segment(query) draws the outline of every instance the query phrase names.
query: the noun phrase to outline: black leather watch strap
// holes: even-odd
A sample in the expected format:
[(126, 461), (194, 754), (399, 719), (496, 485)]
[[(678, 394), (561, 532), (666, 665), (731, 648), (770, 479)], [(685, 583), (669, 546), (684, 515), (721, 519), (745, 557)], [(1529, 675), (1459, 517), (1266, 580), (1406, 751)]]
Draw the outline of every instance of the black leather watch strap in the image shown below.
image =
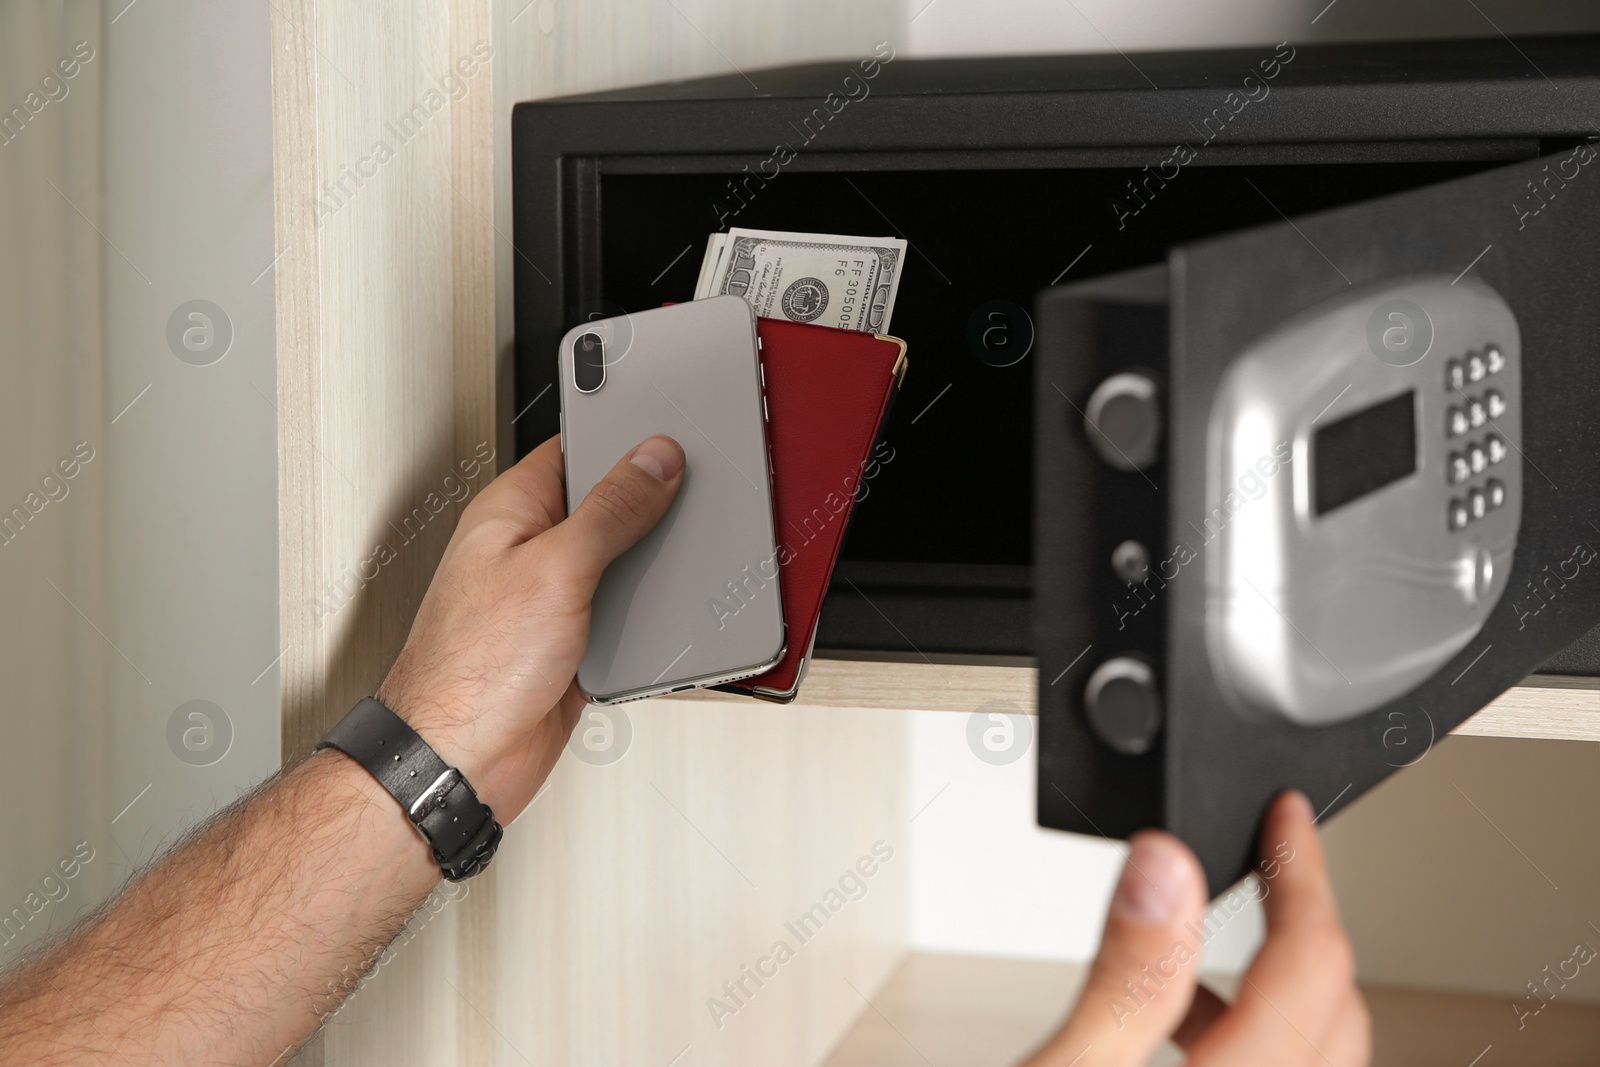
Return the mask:
[(431, 847), (445, 879), (459, 882), (481, 871), (489, 863), (502, 836), (502, 829), (462, 774), (450, 766), (399, 716), (374, 698), (364, 698), (319, 743), (316, 748), (333, 747), (360, 764), (393, 796)]

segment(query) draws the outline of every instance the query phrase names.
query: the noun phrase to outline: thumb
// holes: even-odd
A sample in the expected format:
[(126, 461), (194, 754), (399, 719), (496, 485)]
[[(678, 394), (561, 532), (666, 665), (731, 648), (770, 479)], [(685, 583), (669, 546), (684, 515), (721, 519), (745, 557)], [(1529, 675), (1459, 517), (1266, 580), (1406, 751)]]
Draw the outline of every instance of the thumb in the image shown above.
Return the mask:
[(1027, 1063), (1033, 1067), (1142, 1067), (1184, 1017), (1195, 990), (1200, 946), (1186, 926), (1199, 918), (1206, 904), (1203, 874), (1193, 854), (1173, 836), (1156, 830), (1136, 834), (1106, 921), (1100, 949), (1072, 1014), (1048, 1045)]
[(609, 564), (656, 527), (672, 503), (683, 483), (686, 461), (682, 448), (670, 437), (656, 435), (645, 440), (620, 460), (590, 491), (570, 516), (539, 539), (555, 542), (549, 545), (571, 570), (571, 576), (593, 587)]

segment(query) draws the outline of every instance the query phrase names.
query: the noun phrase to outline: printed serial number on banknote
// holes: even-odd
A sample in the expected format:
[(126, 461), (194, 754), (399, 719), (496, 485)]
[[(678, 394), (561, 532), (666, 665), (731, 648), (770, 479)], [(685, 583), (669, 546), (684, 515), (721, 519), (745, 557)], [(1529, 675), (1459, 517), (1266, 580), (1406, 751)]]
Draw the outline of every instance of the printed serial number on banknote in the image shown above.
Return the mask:
[(749, 302), (759, 316), (879, 333), (888, 329), (906, 249), (904, 239), (732, 229), (709, 238), (694, 297), (737, 294)]

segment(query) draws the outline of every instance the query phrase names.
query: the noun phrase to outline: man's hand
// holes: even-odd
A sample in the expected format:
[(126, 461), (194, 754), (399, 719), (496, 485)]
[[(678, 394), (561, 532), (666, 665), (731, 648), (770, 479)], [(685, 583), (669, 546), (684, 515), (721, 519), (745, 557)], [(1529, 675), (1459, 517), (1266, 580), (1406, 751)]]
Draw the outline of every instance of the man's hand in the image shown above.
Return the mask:
[(574, 678), (588, 641), (591, 599), (605, 567), (657, 525), (683, 484), (684, 451), (670, 437), (650, 437), (621, 459), (567, 518), (562, 459), (557, 438), (549, 440), (492, 483), (466, 509), (423, 600), (403, 651), (375, 696), (409, 722), (447, 762), (459, 768), (503, 824), (509, 822), (530, 801), (553, 767), (586, 701)]
[(1370, 1019), (1354, 978), (1354, 959), (1330, 886), (1309, 803), (1300, 793), (1285, 793), (1272, 806), (1262, 832), (1257, 896), (1263, 895), (1269, 933), (1230, 1006), (1196, 982), (1201, 937), (1216, 929), (1216, 920), (1207, 921), (1203, 872), (1193, 854), (1173, 836), (1152, 830), (1136, 835), (1106, 923), (1101, 948), (1075, 1010), (1049, 1042), (1024, 1067), (1142, 1067), (1169, 1036), (1188, 1053), (1189, 1067), (1360, 1067), (1370, 1060)]

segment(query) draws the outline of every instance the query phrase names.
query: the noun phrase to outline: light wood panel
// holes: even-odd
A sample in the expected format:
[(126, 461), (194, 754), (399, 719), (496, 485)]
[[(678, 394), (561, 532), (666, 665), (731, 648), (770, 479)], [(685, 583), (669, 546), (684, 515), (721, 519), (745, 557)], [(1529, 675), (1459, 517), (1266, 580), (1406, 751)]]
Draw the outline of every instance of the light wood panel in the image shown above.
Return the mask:
[[(957, 1067), (998, 1067), (1016, 1062), (1051, 1033), (1073, 1001), (1087, 973), (1085, 964), (922, 953), (911, 953), (826, 1061), (824, 1067)], [(1593, 1063), (1600, 1044), (1600, 1007), (1552, 1002), (1520, 1031), (1507, 999), (1375, 986), (1362, 986), (1373, 1019), (1374, 1067), (1464, 1067), (1493, 1047), (1482, 1063), (1527, 1063), (1550, 1067), (1571, 1067)], [(1170, 1067), (1182, 1061), (1175, 1047), (1168, 1045), (1151, 1060), (1151, 1067)], [(1227, 996), (1237, 982), (1236, 978), (1205, 978), (1206, 984)]]
[[(972, 712), (983, 708), (1005, 708), (1036, 715), (1037, 670), (1029, 667), (815, 658), (801, 691), (808, 705), (843, 708), (891, 708), (911, 710)], [(1455, 730), (1458, 734), (1539, 739), (1600, 741), (1600, 681), (1535, 676), (1495, 700)], [(691, 692), (666, 699), (685, 701), (740, 701), (745, 698), (714, 692)]]
[[(633, 737), (622, 760), (596, 766), (565, 756), (544, 796), (508, 833), (498, 885), (500, 1064), (611, 1064), (803, 1067), (817, 1063), (891, 971), (906, 947), (910, 827), (905, 778), (906, 714), (801, 707), (715, 706), (649, 701), (591, 715), (578, 736), (625, 712)], [(837, 905), (815, 936), (798, 928), (799, 917), (818, 904)], [(769, 972), (731, 996), (722, 983), (741, 982), (745, 967)], [(785, 962), (761, 963), (780, 941), (795, 955)], [(870, 876), (840, 882), (865, 855)]]
[[(415, 511), (480, 443), (494, 443), (492, 228), (470, 206), (492, 198), (491, 76), (482, 51), (491, 48), (489, 0), (464, 0), (384, 7), (334, 0), (283, 0), (272, 4), (278, 373), (283, 746), (285, 759), (301, 755), (359, 697), (373, 689), (397, 650), (458, 514), (454, 508), (418, 523)], [(470, 1006), (489, 1002), (494, 968), (492, 873), (466, 902), (443, 908), (301, 1056), (306, 1062), (432, 1064), (493, 1062), (493, 1019)], [(381, 543), (395, 554), (372, 578), (370, 560)]]
[[(274, 0), (272, 12), (278, 370), (283, 755), (301, 755), (352, 702), (373, 688), (400, 645), (457, 514), (451, 508), (411, 537), (404, 521), (459, 460), (509, 437), (511, 260), (507, 116), (514, 101), (566, 91), (868, 51), (905, 17), (892, 0), (763, 8), (721, 0), (627, 0), (581, 5), (564, 0), (433, 0), (377, 8), (350, 0)], [(606, 1062), (717, 1063), (814, 1063), (841, 1030), (856, 1004), (848, 985), (874, 990), (904, 945), (905, 878), (894, 863), (732, 1021), (712, 1030), (706, 1001), (739, 964), (754, 964), (791, 919), (879, 837), (892, 841), (903, 814), (906, 750), (903, 715), (852, 716), (849, 730), (835, 710), (634, 706), (628, 712), (641, 728), (629, 759), (604, 768), (567, 760), (536, 807), (512, 829), (497, 864), (460, 900), (418, 919), (403, 945), (300, 1058), (304, 1064), (465, 1064)], [(479, 63), (438, 106), (444, 74), (470, 56)], [(396, 557), (364, 581), (354, 576), (382, 542)], [(749, 876), (729, 885), (716, 849), (741, 858)]]

